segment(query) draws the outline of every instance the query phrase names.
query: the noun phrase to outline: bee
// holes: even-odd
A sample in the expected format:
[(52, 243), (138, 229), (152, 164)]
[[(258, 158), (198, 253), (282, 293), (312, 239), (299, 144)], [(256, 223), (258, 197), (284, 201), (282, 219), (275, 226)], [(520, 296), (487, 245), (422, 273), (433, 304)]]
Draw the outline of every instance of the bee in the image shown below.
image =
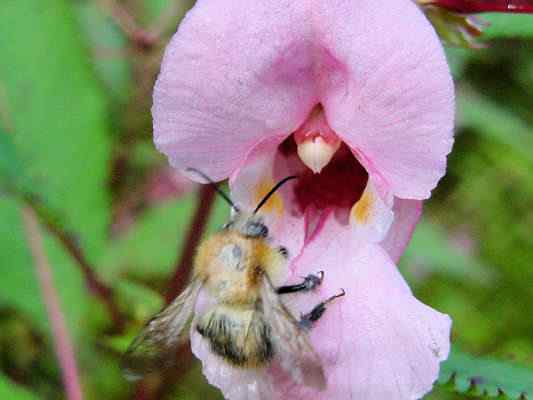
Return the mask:
[[(216, 191), (233, 209), (232, 217), (219, 232), (204, 240), (197, 249), (191, 281), (184, 291), (166, 308), (150, 320), (125, 353), (122, 362), (126, 376), (135, 379), (153, 371), (175, 365), (177, 361), (177, 352), (180, 346), (187, 343), (191, 324), (194, 330), (209, 342), (210, 350), (233, 367), (258, 369), (266, 367), (276, 357), (281, 361), (280, 365), (299, 383), (322, 390), (326, 385), (326, 378), (319, 358), (308, 341), (307, 332), (324, 313), (328, 304), (335, 299), (344, 295), (344, 291), (321, 302), (298, 320), (289, 312), (280, 297), (289, 293), (310, 291), (320, 285), (325, 273), (310, 274), (298, 284), (274, 288), (272, 277), (280, 273), (287, 264), (288, 249), (272, 245), (268, 229), (258, 211), (281, 186), (296, 177), (290, 176), (277, 183), (259, 203), (252, 213), (241, 211), (224, 192), (219, 189), (209, 178), (199, 171), (191, 169), (213, 185)], [(205, 289), (214, 300), (214, 305), (201, 315), (193, 316), (199, 293)]]

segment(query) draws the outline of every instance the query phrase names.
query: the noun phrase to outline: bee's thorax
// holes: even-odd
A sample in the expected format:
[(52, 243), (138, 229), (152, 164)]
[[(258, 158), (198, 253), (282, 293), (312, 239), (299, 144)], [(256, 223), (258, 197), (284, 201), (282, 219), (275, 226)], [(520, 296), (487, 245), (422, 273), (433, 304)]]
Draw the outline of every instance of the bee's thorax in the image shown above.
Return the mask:
[(279, 253), (278, 249), (272, 246), (267, 239), (260, 237), (247, 237), (235, 229), (229, 228), (214, 235), (202, 243), (198, 250), (195, 262), (195, 276), (205, 283), (205, 286), (217, 302), (225, 304), (245, 304), (250, 305), (255, 303), (259, 296), (259, 290), (263, 274), (276, 275), (285, 262), (285, 258)]

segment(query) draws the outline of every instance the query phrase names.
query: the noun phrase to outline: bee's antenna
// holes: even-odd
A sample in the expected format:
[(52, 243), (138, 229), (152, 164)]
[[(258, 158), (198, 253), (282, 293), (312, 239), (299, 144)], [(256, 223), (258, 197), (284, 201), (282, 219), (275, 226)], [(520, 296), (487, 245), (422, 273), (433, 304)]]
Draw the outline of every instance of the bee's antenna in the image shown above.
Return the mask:
[(220, 189), (216, 183), (204, 173), (194, 168), (190, 167), (185, 169), (187, 170), (185, 171), (195, 173), (211, 184), (215, 191), (233, 208), (236, 213), (240, 212), (240, 210), (226, 193)]
[(260, 209), (269, 199), (280, 187), (288, 181), (291, 180), (296, 179), (299, 177), (297, 176), (288, 176), (277, 183), (263, 198), (256, 207), (253, 213), (254, 214), (256, 214)]

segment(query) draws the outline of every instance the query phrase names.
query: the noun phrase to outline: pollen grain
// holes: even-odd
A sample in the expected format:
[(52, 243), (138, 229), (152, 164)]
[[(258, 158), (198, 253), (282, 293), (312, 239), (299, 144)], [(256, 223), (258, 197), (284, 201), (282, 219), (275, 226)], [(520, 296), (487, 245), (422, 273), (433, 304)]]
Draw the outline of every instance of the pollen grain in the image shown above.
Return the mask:
[[(265, 205), (261, 209), (261, 211), (270, 214), (275, 213), (276, 216), (280, 217), (283, 213), (283, 201), (279, 193), (274, 193)], [(255, 193), (255, 203), (259, 203), (264, 197), (269, 192), (273, 185), (273, 181), (270, 179), (262, 179), (256, 188)]]
[(366, 190), (363, 194), (359, 200), (352, 209), (352, 216), (358, 224), (367, 224), (369, 220), (372, 211), (374, 199), (373, 195), (370, 191)]

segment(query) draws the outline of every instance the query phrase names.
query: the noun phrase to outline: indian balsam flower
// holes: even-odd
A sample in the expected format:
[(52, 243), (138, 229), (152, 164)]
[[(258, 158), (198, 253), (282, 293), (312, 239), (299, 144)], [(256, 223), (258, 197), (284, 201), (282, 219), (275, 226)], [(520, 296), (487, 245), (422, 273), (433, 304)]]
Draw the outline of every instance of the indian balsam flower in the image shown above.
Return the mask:
[(218, 180), (229, 178), (233, 198), (243, 208), (252, 208), (276, 180), (295, 174), (301, 178), (286, 186), (261, 210), (274, 237), (290, 251), (290, 265), (281, 284), (292, 283), (309, 274), (324, 269), (326, 277), (318, 290), (284, 299), (296, 317), (343, 287), (347, 295), (333, 303), (310, 333), (310, 339), (324, 366), (329, 383), (323, 393), (295, 384), (276, 364), (261, 370), (243, 370), (231, 367), (209, 351), (208, 344), (192, 329), (191, 334), (193, 352), (202, 361), (205, 377), (229, 399), (418, 399), (431, 390), (441, 363), (449, 353), (450, 318), (421, 303), (414, 297), (395, 265), (405, 248), (420, 215), (421, 206), (445, 171), (447, 153), (451, 150), (454, 109), (453, 84), (438, 37), (421, 10), (411, 0), (261, 0), (200, 0), (184, 19), (166, 51), (160, 76), (155, 87), (153, 113), (156, 145), (179, 171), (193, 166)]

